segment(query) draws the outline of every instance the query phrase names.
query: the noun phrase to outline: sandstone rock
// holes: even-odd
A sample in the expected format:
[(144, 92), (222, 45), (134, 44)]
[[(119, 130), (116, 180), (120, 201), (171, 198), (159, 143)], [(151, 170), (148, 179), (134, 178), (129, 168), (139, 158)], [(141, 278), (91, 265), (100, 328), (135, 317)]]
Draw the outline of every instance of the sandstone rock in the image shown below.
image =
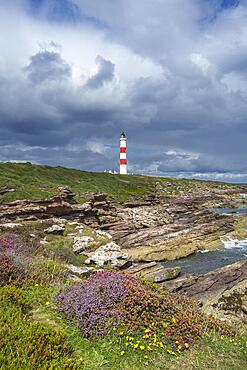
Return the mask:
[(44, 230), (45, 233), (49, 234), (62, 235), (64, 233), (65, 227), (61, 225), (52, 225), (52, 226)]
[(110, 242), (106, 244), (101, 246), (95, 251), (91, 253), (87, 253), (87, 254), (89, 258), (85, 261), (86, 264), (95, 263), (99, 266), (101, 267), (108, 263), (109, 263), (114, 267), (118, 267), (120, 268), (124, 266), (128, 261), (129, 257), (127, 253), (123, 253), (120, 246), (113, 242)]
[(80, 253), (86, 249), (94, 240), (92, 237), (88, 236), (83, 236), (79, 237), (74, 237), (73, 248), (73, 252), (76, 253)]
[(139, 265), (135, 267), (130, 267), (127, 271), (132, 274), (144, 276), (144, 277), (153, 282), (158, 283), (165, 282), (163, 281), (174, 279), (180, 274), (181, 270), (179, 267), (169, 268), (164, 268), (160, 263), (152, 262), (150, 263), (144, 263)]
[(206, 312), (220, 318), (234, 317), (243, 320), (247, 321), (244, 317), (246, 310), (247, 282), (247, 260), (243, 260), (208, 273), (204, 275), (193, 275), (185, 276), (169, 282), (165, 282), (161, 284), (164, 289), (170, 291), (188, 295), (197, 299), (202, 305), (202, 309)]
[(6, 187), (5, 187), (1, 189), (0, 190), (0, 195), (3, 195), (7, 193), (14, 192), (17, 190), (12, 188), (10, 189)]
[(96, 230), (96, 235), (100, 237), (111, 239), (112, 239), (112, 236), (108, 233), (104, 231), (100, 230)]
[(64, 265), (68, 270), (74, 274), (79, 275), (81, 277), (85, 277), (89, 275), (90, 275), (91, 272), (95, 271), (95, 269), (91, 267), (80, 267), (70, 264), (68, 265)]

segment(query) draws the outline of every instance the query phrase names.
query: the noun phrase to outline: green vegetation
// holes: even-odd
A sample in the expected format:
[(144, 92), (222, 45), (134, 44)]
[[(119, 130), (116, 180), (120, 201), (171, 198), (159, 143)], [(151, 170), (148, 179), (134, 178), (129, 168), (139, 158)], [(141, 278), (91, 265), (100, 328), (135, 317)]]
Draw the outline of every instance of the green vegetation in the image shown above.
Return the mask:
[(59, 186), (67, 186), (77, 194), (77, 201), (84, 201), (88, 194), (94, 192), (105, 192), (113, 199), (120, 202), (125, 201), (134, 197), (141, 197), (154, 192), (162, 193), (168, 195), (174, 195), (180, 192), (185, 192), (190, 189), (195, 190), (198, 186), (202, 188), (209, 187), (222, 187), (222, 183), (216, 183), (200, 181), (182, 180), (160, 177), (154, 177), (135, 175), (115, 175), (103, 173), (87, 172), (60, 167), (54, 167), (34, 165), (27, 163), (0, 163), (0, 190), (6, 187), (15, 189), (15, 192), (7, 193), (0, 196), (0, 203), (3, 202), (13, 201), (19, 199), (43, 199), (55, 195)]
[[(133, 280), (135, 291), (135, 299), (120, 300), (130, 307), (122, 311), (129, 324), (122, 327), (118, 327), (110, 333), (100, 338), (91, 337), (87, 338), (72, 319), (64, 319), (64, 314), (59, 312), (57, 298), (62, 292), (75, 286), (69, 275), (60, 264), (61, 258), (60, 254), (55, 253), (51, 259), (41, 255), (46, 250), (41, 250), (29, 245), (24, 232), (24, 239), (20, 240), (17, 236), (0, 236), (0, 269), (1, 273), (0, 278), (0, 370), (66, 369), (97, 370), (95, 369), (116, 370), (168, 369), (203, 370), (215, 369), (222, 370), (241, 370), (246, 368), (247, 348), (247, 332), (237, 327), (237, 334), (234, 339), (228, 331), (224, 334), (213, 329), (201, 332), (201, 324), (205, 325), (205, 317), (203, 319), (186, 297), (176, 300), (168, 295), (164, 298), (166, 302), (169, 325), (164, 327), (164, 333), (168, 331), (173, 338), (174, 347), (167, 347), (166, 339), (161, 338), (156, 330), (157, 312), (160, 308), (155, 299), (161, 292), (156, 285), (142, 278), (142, 288)], [(145, 325), (140, 336), (137, 331), (131, 339), (131, 319), (135, 323), (142, 323), (139, 315), (143, 311), (143, 321)], [(181, 338), (188, 334), (180, 331), (185, 327), (190, 338), (191, 334), (195, 340), (191, 342), (184, 342), (184, 351), (182, 345)], [(109, 291), (114, 295), (120, 291), (115, 285), (115, 293), (112, 285)], [(113, 277), (114, 285), (116, 273), (105, 273), (106, 276)], [(150, 352), (146, 343), (147, 339), (152, 341)], [(188, 303), (184, 308), (183, 303), (184, 298)], [(181, 344), (176, 344), (176, 336)], [(172, 309), (170, 314), (169, 307), (169, 301)], [(145, 310), (150, 309), (150, 316)], [(139, 341), (137, 348), (133, 346)], [(109, 287), (106, 280), (105, 288)], [(130, 289), (134, 287), (131, 281)], [(223, 324), (222, 329), (227, 329)], [(90, 305), (95, 303), (89, 301)], [(213, 321), (209, 319), (208, 324)], [(103, 292), (102, 288), (99, 293)]]

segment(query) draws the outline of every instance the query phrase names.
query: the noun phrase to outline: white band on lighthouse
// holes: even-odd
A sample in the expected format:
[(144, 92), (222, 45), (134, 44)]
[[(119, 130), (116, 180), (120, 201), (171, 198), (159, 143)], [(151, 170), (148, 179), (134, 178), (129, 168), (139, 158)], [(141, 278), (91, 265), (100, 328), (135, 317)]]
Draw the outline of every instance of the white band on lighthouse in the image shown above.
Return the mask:
[(120, 137), (120, 174), (127, 174), (127, 163), (126, 146), (126, 137), (124, 133), (122, 133)]

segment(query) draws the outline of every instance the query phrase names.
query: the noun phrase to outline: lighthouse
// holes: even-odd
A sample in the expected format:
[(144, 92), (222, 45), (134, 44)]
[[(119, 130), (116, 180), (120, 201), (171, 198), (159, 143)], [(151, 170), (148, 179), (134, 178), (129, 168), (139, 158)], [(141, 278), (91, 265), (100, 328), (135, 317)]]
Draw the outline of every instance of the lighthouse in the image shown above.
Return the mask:
[(123, 131), (120, 137), (120, 174), (127, 174), (127, 165), (126, 148), (126, 140), (127, 142), (126, 136), (124, 132)]

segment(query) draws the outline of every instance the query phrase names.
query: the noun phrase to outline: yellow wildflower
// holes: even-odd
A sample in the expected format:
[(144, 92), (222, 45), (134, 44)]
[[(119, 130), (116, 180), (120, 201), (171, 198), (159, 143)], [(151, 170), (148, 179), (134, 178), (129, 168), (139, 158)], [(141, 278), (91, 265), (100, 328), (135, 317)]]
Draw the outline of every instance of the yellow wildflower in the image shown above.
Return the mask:
[(120, 354), (122, 357), (125, 353), (125, 351), (121, 351)]
[(36, 286), (36, 287), (40, 285), (38, 283), (34, 285)]
[(163, 348), (164, 348), (164, 344), (161, 342), (160, 343), (160, 347)]
[(175, 323), (178, 321), (173, 317), (172, 318), (172, 322)]
[(144, 355), (144, 359), (148, 359), (150, 357), (148, 355)]
[(130, 345), (129, 344), (128, 342), (125, 342), (125, 345), (126, 347)]
[(137, 343), (133, 345), (133, 348), (136, 349), (138, 348), (139, 344)]
[(151, 324), (152, 328), (155, 324), (153, 321)]
[(184, 344), (187, 349), (189, 346), (189, 345), (190, 344), (186, 343)]
[(148, 351), (152, 351), (153, 350), (151, 346), (149, 344), (147, 347)]
[(147, 366), (148, 366), (148, 362), (144, 362), (144, 365)]
[(49, 305), (51, 303), (48, 301), (44, 304)]
[(220, 339), (222, 339), (223, 341), (224, 337), (223, 334), (222, 336), (221, 334)]
[(117, 328), (113, 327), (113, 331), (116, 331), (116, 329)]
[(144, 332), (145, 333), (149, 333), (151, 331), (148, 327)]
[(167, 352), (168, 353), (174, 355), (176, 355), (174, 351), (173, 353), (173, 351), (168, 349)]
[(144, 350), (145, 348), (145, 346), (141, 345), (140, 348), (140, 350)]
[(178, 348), (179, 351), (182, 347), (181, 345), (178, 345), (177, 349)]
[(134, 341), (134, 337), (129, 337), (130, 342), (131, 341)]
[(120, 333), (119, 331), (119, 335), (121, 335), (121, 336), (125, 333), (121, 331)]

